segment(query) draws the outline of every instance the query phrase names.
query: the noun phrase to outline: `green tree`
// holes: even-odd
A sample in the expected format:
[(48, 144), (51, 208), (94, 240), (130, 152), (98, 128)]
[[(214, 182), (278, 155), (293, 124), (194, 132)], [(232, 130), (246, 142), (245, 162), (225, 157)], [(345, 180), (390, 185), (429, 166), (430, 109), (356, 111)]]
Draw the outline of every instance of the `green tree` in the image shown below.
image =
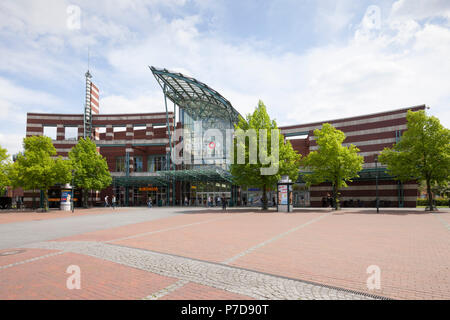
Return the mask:
[(235, 125), (235, 137), (233, 147), (233, 162), (230, 167), (231, 173), (236, 184), (244, 186), (252, 186), (262, 188), (263, 192), (262, 201), (262, 209), (266, 210), (268, 206), (267, 202), (267, 188), (275, 186), (280, 179), (282, 175), (288, 175), (292, 181), (297, 181), (299, 164), (301, 156), (292, 147), (289, 141), (285, 142), (275, 121), (270, 119), (267, 113), (266, 108), (263, 102), (259, 101), (258, 105), (253, 113), (246, 116), (246, 119), (241, 118), (237, 125)]
[(379, 157), (380, 162), (387, 165), (388, 171), (400, 181), (416, 180), (425, 182), (428, 197), (429, 209), (433, 211), (433, 196), (432, 187), (435, 185), (443, 186), (447, 184), (450, 179), (450, 130), (442, 126), (439, 120), (435, 117), (431, 116), (427, 116), (424, 110), (413, 112), (410, 109), (407, 114), (407, 129), (403, 134), (399, 142), (395, 144), (392, 148), (385, 148)]
[(18, 155), (11, 172), (11, 178), (14, 186), (18, 186), (28, 190), (41, 190), (44, 194), (44, 210), (48, 212), (48, 189), (58, 183), (68, 183), (71, 178), (71, 164), (69, 160), (64, 160), (60, 157), (56, 157), (57, 152), (52, 143), (51, 138), (43, 136), (33, 136), (23, 139), (24, 152)]
[(363, 157), (357, 154), (360, 150), (352, 144), (348, 147), (341, 145), (345, 139), (345, 134), (341, 131), (334, 128), (331, 124), (325, 123), (321, 130), (317, 129), (314, 132), (319, 150), (310, 152), (302, 161), (303, 166), (313, 172), (305, 174), (304, 177), (308, 185), (317, 184), (324, 182), (331, 182), (332, 186), (332, 192), (333, 202), (336, 210), (339, 210), (339, 189), (347, 186), (347, 182), (351, 182), (353, 178), (358, 177), (358, 172), (362, 170)]
[[(431, 190), (434, 196), (438, 195), (444, 198), (450, 198), (450, 182), (446, 184), (445, 183), (440, 185), (436, 184), (435, 184), (431, 186)], [(426, 194), (427, 190), (426, 182), (422, 180), (423, 181), (418, 181), (418, 190), (421, 195), (424, 191)]]
[(445, 184), (445, 183), (440, 185), (436, 184), (430, 189), (432, 189), (432, 193), (436, 195), (436, 194), (442, 196), (440, 197), (449, 198), (450, 196), (450, 183)]
[(88, 138), (85, 139), (81, 138), (78, 142), (76, 146), (73, 147), (69, 153), (69, 158), (72, 162), (74, 171), (74, 186), (78, 187), (83, 189), (83, 204), (86, 208), (88, 205), (88, 191), (93, 190), (101, 190), (111, 185), (112, 180), (107, 163), (105, 158), (97, 152), (95, 143)]
[(9, 155), (7, 154), (7, 150), (0, 147), (0, 195), (2, 195), (5, 191), (6, 187), (10, 185), (9, 172), (11, 164), (10, 160), (9, 159)]

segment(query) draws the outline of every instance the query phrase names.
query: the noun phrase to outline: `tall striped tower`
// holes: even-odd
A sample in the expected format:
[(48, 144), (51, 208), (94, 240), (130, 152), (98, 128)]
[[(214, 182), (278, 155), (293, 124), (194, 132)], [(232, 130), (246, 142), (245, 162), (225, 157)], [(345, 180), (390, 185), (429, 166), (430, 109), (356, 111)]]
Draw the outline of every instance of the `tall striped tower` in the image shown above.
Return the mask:
[(98, 129), (93, 129), (92, 124), (92, 116), (95, 114), (99, 114), (99, 90), (91, 80), (92, 76), (88, 70), (85, 75), (86, 79), (86, 99), (84, 111), (84, 135), (83, 133), (84, 138), (88, 137), (93, 140), (98, 139), (99, 137), (99, 133)]

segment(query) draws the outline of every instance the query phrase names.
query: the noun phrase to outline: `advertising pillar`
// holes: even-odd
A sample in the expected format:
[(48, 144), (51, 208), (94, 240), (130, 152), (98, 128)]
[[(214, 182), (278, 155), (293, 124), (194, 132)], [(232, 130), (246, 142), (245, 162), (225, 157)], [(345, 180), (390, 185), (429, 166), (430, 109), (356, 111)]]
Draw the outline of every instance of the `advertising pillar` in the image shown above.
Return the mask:
[(64, 211), (71, 211), (72, 191), (72, 187), (68, 184), (66, 184), (61, 190), (61, 196), (60, 209)]
[(277, 194), (278, 198), (277, 205), (277, 211), (280, 212), (292, 212), (293, 210), (292, 193), (292, 187), (293, 183), (292, 182), (288, 177), (289, 176), (283, 176), (281, 180), (277, 183)]

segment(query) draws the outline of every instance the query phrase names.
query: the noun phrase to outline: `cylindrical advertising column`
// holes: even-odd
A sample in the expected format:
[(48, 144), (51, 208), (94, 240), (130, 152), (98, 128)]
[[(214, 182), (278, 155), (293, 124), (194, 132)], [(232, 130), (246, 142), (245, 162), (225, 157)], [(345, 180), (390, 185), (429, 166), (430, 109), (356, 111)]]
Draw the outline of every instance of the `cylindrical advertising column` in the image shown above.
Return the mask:
[(293, 211), (292, 200), (292, 183), (288, 176), (282, 176), (282, 179), (278, 182), (277, 186), (278, 200), (277, 212), (291, 212)]
[(60, 209), (64, 211), (71, 211), (72, 191), (72, 187), (68, 184), (66, 184), (61, 190), (61, 196)]

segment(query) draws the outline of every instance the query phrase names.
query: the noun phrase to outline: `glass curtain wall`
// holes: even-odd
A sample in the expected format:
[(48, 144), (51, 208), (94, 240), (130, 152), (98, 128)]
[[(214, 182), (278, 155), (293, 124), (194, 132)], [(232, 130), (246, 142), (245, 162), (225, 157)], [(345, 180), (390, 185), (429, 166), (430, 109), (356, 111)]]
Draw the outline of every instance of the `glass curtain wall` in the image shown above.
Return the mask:
[[(225, 170), (230, 169), (226, 162), (226, 157), (228, 153), (227, 146), (227, 130), (235, 128), (233, 124), (229, 119), (224, 119), (217, 117), (211, 116), (203, 118), (198, 117), (194, 118), (189, 112), (182, 108), (179, 108), (180, 120), (183, 128), (187, 130), (190, 134), (185, 141), (185, 149), (188, 143), (191, 156), (191, 164), (182, 163), (182, 169), (189, 169), (207, 167), (219, 167)], [(196, 160), (201, 163), (195, 163), (195, 158)]]
[(209, 205), (214, 206), (221, 206), (221, 199), (224, 195), (228, 202), (231, 198), (231, 183), (207, 182), (182, 182), (182, 194), (183, 204), (181, 205), (186, 205), (185, 201), (187, 197), (187, 205), (192, 206), (208, 206), (208, 202), (212, 202)]

